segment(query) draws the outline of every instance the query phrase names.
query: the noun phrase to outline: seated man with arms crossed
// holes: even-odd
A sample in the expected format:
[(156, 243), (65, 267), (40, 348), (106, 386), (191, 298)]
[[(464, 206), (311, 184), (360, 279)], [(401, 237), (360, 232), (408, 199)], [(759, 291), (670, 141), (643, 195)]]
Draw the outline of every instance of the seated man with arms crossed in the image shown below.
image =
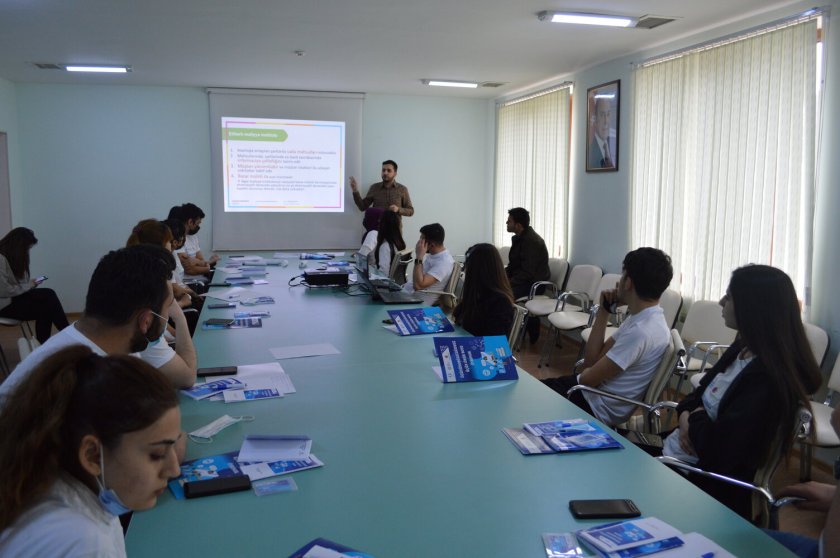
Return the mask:
[[(438, 222), (420, 227), (420, 237), (416, 245), (414, 265), (411, 280), (404, 285), (403, 289), (408, 292), (424, 290), (437, 291), (443, 291), (450, 278), (454, 264), (454, 259), (444, 245), (445, 230)], [(438, 303), (445, 305), (452, 305), (451, 297), (430, 293), (423, 295), (425, 303), (431, 305)]]
[[(584, 370), (581, 374), (543, 380), (545, 384), (565, 396), (572, 386), (582, 384), (636, 400), (642, 397), (670, 341), (670, 332), (659, 303), (660, 296), (669, 285), (673, 275), (670, 257), (659, 249), (643, 247), (630, 252), (624, 257), (622, 277), (615, 290), (602, 292), (598, 311), (585, 349)], [(635, 410), (634, 405), (578, 390), (569, 397), (571, 401), (608, 425), (624, 423)], [(604, 340), (610, 309), (615, 304), (627, 305), (629, 316), (609, 340)]]
[(160, 370), (177, 388), (192, 386), (196, 378), (196, 352), (189, 335), (179, 335), (175, 352), (161, 339), (167, 323), (167, 313), (175, 322), (177, 328), (186, 331), (187, 325), (182, 311), (174, 300), (170, 279), (174, 265), (171, 254), (162, 248), (150, 245), (137, 245), (110, 252), (101, 259), (90, 280), (84, 313), (79, 320), (52, 337), (23, 360), (0, 386), (0, 406), (5, 405), (5, 399), (23, 378), (27, 377), (44, 359), (67, 346), (78, 344), (87, 346), (98, 355), (134, 354)]

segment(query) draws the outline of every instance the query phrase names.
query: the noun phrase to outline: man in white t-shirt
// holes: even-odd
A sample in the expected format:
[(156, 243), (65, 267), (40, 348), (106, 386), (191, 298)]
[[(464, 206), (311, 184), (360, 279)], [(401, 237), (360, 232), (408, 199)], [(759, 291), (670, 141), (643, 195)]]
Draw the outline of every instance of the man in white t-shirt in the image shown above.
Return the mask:
[[(658, 299), (671, 282), (673, 271), (670, 258), (661, 250), (645, 247), (629, 252), (624, 258), (622, 276), (615, 289), (601, 292), (599, 307), (584, 352), (584, 370), (580, 374), (542, 380), (545, 384), (565, 396), (572, 386), (581, 384), (636, 400), (642, 398), (670, 341), (670, 332)], [(568, 398), (574, 403), (607, 424), (614, 425), (625, 422), (635, 410), (634, 405), (583, 391), (576, 391)], [(604, 339), (610, 311), (616, 304), (627, 305), (629, 316), (610, 339)]]
[(200, 279), (205, 280), (211, 278), (214, 267), (219, 258), (214, 253), (209, 259), (205, 259), (200, 247), (197, 234), (205, 214), (199, 207), (191, 203), (186, 203), (170, 209), (169, 218), (175, 218), (180, 220), (184, 223), (187, 233), (184, 245), (175, 252), (183, 267), (185, 279)]
[[(420, 227), (420, 238), (416, 244), (414, 266), (411, 280), (404, 285), (403, 289), (408, 292), (424, 290), (435, 291), (443, 291), (451, 276), (454, 264), (454, 259), (444, 245), (445, 231), (438, 222)], [(437, 302), (441, 295), (429, 293), (421, 295), (425, 303), (431, 305)], [(440, 302), (445, 304), (452, 301), (444, 300)]]
[(4, 405), (7, 395), (46, 358), (65, 347), (78, 344), (87, 346), (98, 355), (134, 354), (158, 368), (172, 381), (175, 387), (187, 387), (194, 384), (196, 375), (196, 353), (189, 335), (179, 335), (175, 352), (161, 339), (167, 323), (166, 314), (173, 318), (178, 329), (187, 332), (187, 325), (179, 306), (174, 301), (170, 279), (174, 263), (171, 254), (161, 247), (149, 245), (137, 245), (110, 252), (100, 260), (90, 280), (84, 313), (78, 321), (53, 336), (24, 359), (0, 386), (0, 406)]

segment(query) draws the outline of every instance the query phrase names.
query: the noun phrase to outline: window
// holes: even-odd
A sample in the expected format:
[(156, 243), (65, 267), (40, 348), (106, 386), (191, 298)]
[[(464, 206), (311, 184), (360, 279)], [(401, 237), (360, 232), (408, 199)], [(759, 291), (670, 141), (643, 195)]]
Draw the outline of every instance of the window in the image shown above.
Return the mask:
[(696, 299), (718, 299), (725, 291), (732, 270), (749, 262), (778, 266), (790, 275), (801, 297), (807, 293), (810, 266), (815, 164), (819, 17), (811, 16), (643, 64), (635, 71), (633, 151), (631, 175), (631, 230), (633, 246), (652, 245), (669, 252), (674, 262), (676, 284), (682, 295)]
[(567, 249), (567, 210), (569, 166), (570, 112), (571, 85), (566, 84), (557, 89), (506, 103), (498, 108), (497, 125), (496, 168), (493, 238), (495, 246), (509, 245), (511, 234), (506, 232), (507, 211), (514, 207), (525, 207), (530, 213), (532, 226), (545, 240), (550, 256), (564, 256)]

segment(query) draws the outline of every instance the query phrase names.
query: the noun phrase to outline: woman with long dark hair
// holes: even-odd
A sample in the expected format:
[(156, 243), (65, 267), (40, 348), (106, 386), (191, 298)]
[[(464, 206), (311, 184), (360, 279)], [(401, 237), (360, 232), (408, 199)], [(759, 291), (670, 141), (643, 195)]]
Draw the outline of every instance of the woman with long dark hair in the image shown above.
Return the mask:
[(369, 260), (373, 259), (371, 255), (377, 243), (378, 233), (381, 218), (385, 211), (384, 209), (371, 207), (365, 210), (363, 221), (363, 226), (365, 229), (362, 239), (362, 243), (358, 253), (363, 256), (368, 256)]
[(53, 324), (59, 331), (69, 325), (65, 312), (55, 292), (47, 288), (37, 288), (41, 282), (30, 278), (30, 248), (38, 243), (33, 231), (24, 227), (16, 227), (0, 240), (0, 317), (28, 321), (33, 319), (36, 323), (35, 331), (38, 342), (43, 343), (50, 337)]
[(118, 516), (133, 510), (144, 510), (153, 507), (170, 479), (180, 473), (176, 447), (181, 435), (178, 397), (170, 381), (154, 367), (133, 356), (95, 356), (88, 347), (71, 346), (51, 356), (15, 388), (0, 410), (0, 469), (0, 555), (20, 557), (53, 556), (125, 556), (123, 533)]
[(465, 264), (463, 293), (453, 313), (456, 323), (475, 336), (507, 335), (512, 325), (514, 317), (514, 301), (510, 284), (497, 248), (491, 244), (483, 243), (472, 246), (467, 252)]
[(398, 212), (387, 211), (382, 216), (379, 223), (379, 229), (376, 244), (373, 252), (375, 266), (384, 274), (388, 276), (393, 259), (398, 256), (398, 253), (406, 248), (401, 229), (401, 218)]
[[(680, 427), (665, 439), (663, 454), (694, 464), (703, 469), (751, 482), (757, 470), (766, 463), (775, 440), (781, 440), (783, 454), (791, 448), (798, 407), (808, 402), (808, 395), (818, 389), (822, 380), (819, 368), (805, 335), (795, 290), (790, 278), (781, 270), (765, 265), (750, 265), (734, 270), (726, 293), (720, 302), (723, 317), (727, 326), (738, 331), (736, 340), (701, 382), (700, 386), (677, 406)], [(706, 479), (692, 479), (696, 484), (744, 517), (752, 520), (750, 491)]]

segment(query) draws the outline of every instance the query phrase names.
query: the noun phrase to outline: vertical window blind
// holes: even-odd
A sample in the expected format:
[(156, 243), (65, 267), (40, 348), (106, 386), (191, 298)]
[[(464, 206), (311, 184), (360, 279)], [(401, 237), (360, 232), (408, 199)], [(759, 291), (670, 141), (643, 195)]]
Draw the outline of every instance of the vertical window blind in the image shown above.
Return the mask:
[(818, 20), (808, 19), (643, 64), (634, 71), (634, 121), (631, 178), (631, 244), (657, 246), (671, 255), (675, 269), (674, 285), (686, 296), (696, 299), (716, 299), (725, 292), (732, 269), (752, 262), (777, 266), (790, 275), (801, 299), (806, 297), (810, 267), (815, 169)]
[(498, 108), (493, 235), (493, 241), (496, 246), (510, 245), (510, 234), (506, 230), (507, 211), (514, 207), (525, 207), (530, 213), (532, 226), (545, 240), (550, 256), (565, 256), (567, 250), (568, 220), (567, 216), (569, 169), (570, 112), (571, 85), (565, 85), (556, 89), (504, 104)]

